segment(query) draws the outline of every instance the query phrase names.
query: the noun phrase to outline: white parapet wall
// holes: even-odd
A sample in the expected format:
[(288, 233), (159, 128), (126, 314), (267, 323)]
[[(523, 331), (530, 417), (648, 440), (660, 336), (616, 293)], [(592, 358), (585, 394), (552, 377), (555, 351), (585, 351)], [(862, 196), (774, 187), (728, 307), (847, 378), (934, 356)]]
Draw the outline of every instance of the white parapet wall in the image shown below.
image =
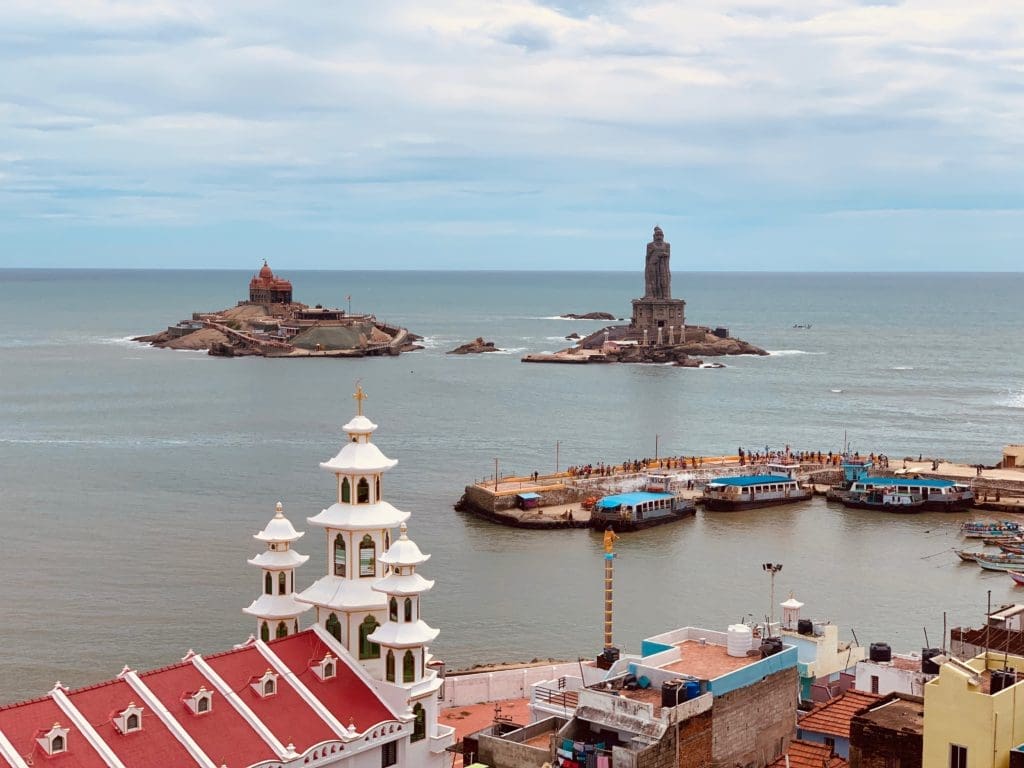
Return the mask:
[(500, 670), (462, 673), (449, 673), (445, 680), (442, 707), (466, 706), (479, 703), (529, 698), (531, 693), (531, 687), (538, 682), (556, 679), (560, 677), (580, 674), (580, 663), (575, 661), (544, 665), (533, 665)]

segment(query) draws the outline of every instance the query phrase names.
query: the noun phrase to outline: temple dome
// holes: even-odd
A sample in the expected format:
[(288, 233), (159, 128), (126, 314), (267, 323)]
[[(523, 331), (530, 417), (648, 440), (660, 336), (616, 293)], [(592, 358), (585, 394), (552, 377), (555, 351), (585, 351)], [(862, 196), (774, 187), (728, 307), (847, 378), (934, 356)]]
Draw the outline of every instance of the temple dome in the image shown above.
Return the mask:
[(403, 521), (400, 526), (400, 537), (392, 543), (389, 549), (380, 556), (379, 560), (383, 563), (394, 566), (417, 566), (429, 560), (430, 555), (424, 555), (416, 543), (408, 538), (407, 531), (407, 524)]
[(283, 514), (283, 505), (278, 501), (275, 515), (263, 530), (254, 535), (255, 539), (265, 542), (294, 542), (303, 536), (305, 532), (298, 532)]
[(266, 261), (264, 261), (264, 264), (259, 273), (259, 277), (263, 279), (273, 279), (274, 275), (271, 269)]

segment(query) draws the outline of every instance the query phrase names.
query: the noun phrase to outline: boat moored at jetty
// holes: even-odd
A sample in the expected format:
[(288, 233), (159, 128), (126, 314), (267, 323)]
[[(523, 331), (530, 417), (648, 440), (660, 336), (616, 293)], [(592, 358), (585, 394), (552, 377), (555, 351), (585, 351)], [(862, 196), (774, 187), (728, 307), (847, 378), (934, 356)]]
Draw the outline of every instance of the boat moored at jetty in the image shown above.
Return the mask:
[(906, 492), (885, 486), (861, 492), (856, 492), (852, 489), (840, 500), (848, 508), (871, 509), (897, 513), (915, 513), (924, 511), (925, 499), (920, 493)]
[(960, 529), (961, 534), (967, 538), (993, 538), (991, 539), (1017, 537), (1022, 533), (1019, 523), (1011, 521), (968, 521), (961, 524)]
[(702, 499), (705, 510), (713, 511), (731, 511), (794, 503), (810, 499), (812, 494), (811, 490), (802, 488), (796, 478), (797, 464), (768, 464), (768, 474), (750, 475), (717, 478), (708, 482), (704, 489)]
[(695, 514), (696, 508), (695, 503), (674, 490), (674, 484), (679, 482), (668, 475), (654, 474), (648, 476), (643, 490), (604, 496), (595, 503), (591, 512), (591, 526), (597, 530), (633, 531), (682, 519)]
[[(897, 477), (874, 477), (868, 476), (855, 481), (841, 500), (845, 506), (859, 508), (878, 508), (890, 511), (935, 511), (952, 512), (965, 510), (974, 505), (974, 495), (972, 489), (967, 485), (944, 479)], [(890, 505), (879, 503), (882, 496), (890, 498)], [(893, 503), (894, 497), (907, 497), (903, 503)], [(922, 503), (916, 507), (911, 501), (919, 497)]]
[(1013, 570), (1007, 571), (1011, 577), (1016, 584), (1024, 585), (1024, 572)]
[(980, 553), (976, 551), (962, 550), (958, 550), (954, 549), (954, 551), (962, 561), (967, 562), (976, 562), (977, 556)]

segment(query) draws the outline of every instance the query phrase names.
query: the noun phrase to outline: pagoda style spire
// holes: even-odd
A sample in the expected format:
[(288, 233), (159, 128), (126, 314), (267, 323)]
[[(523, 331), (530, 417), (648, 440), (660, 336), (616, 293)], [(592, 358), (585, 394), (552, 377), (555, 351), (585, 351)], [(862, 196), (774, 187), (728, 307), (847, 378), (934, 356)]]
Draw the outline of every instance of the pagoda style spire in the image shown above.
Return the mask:
[(420, 596), (433, 587), (434, 582), (424, 579), (415, 569), (429, 559), (407, 535), (407, 525), (403, 522), (400, 527), (400, 536), (380, 558), (380, 562), (390, 569), (387, 575), (373, 584), (373, 589), (386, 595), (388, 607), (387, 620), (368, 638), (380, 646), (385, 660), (385, 681), (408, 687), (416, 686), (426, 675), (427, 646), (440, 632), (426, 624), (420, 617)]
[(327, 573), (297, 596), (300, 601), (316, 606), (318, 622), (362, 662), (369, 672), (379, 679), (383, 676), (380, 646), (369, 638), (386, 618), (386, 597), (373, 589), (374, 582), (385, 575), (386, 566), (381, 563), (379, 555), (391, 547), (391, 530), (410, 516), (382, 499), (382, 475), (399, 463), (384, 455), (370, 439), (378, 427), (361, 411), (366, 395), (360, 384), (354, 394), (358, 412), (343, 428), (348, 439), (336, 456), (319, 465), (335, 476), (336, 501), (307, 522), (325, 529), (326, 539)]
[(312, 606), (297, 601), (294, 589), (294, 570), (308, 560), (308, 556), (291, 549), (291, 545), (303, 536), (304, 532), (298, 532), (284, 515), (282, 504), (278, 501), (275, 515), (262, 531), (254, 534), (254, 538), (267, 544), (267, 550), (247, 561), (262, 570), (262, 594), (242, 611), (257, 618), (257, 635), (265, 642), (273, 638), (285, 637), (299, 631), (298, 617)]

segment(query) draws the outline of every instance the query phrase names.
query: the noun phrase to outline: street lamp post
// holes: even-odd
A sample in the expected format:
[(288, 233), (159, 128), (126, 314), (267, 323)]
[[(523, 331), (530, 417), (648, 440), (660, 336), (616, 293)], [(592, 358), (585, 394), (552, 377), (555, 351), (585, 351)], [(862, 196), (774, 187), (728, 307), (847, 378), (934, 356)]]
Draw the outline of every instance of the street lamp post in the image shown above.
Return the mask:
[(560, 468), (560, 441), (556, 441), (556, 463), (555, 474), (558, 475)]
[(762, 567), (765, 572), (769, 573), (770, 577), (770, 605), (768, 635), (771, 635), (771, 627), (774, 623), (774, 607), (775, 603), (774, 582), (776, 574), (782, 570), (783, 566), (781, 563), (772, 563), (763, 563)]

